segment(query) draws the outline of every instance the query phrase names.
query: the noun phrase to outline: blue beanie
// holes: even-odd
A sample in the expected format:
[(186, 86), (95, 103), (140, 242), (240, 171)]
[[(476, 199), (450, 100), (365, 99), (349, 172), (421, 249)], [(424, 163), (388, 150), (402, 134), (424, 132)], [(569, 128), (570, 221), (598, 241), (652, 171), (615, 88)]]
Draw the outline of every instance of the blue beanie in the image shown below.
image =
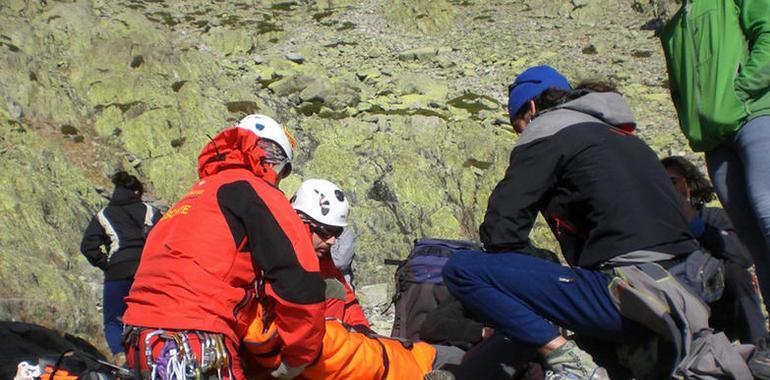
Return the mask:
[(509, 87), (509, 95), (508, 106), (509, 116), (513, 117), (516, 112), (525, 104), (550, 88), (554, 88), (562, 90), (570, 90), (571, 88), (566, 78), (550, 66), (543, 65), (529, 68), (516, 77), (515, 81)]

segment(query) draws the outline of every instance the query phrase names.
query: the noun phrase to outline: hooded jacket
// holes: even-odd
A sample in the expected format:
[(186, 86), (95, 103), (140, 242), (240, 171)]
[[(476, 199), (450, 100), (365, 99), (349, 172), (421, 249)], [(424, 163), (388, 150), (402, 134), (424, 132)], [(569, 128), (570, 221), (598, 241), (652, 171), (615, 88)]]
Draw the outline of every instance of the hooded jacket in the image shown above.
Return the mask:
[(159, 210), (148, 204), (143, 203), (139, 197), (131, 190), (121, 187), (116, 187), (108, 205), (99, 211), (91, 220), (84, 233), (81, 243), (81, 251), (91, 264), (103, 270), (107, 281), (129, 279), (133, 277), (139, 264), (142, 250), (146, 238), (145, 229), (155, 224), (161, 216)]
[[(265, 154), (257, 145), (259, 137), (245, 129), (233, 127), (220, 132), (201, 152), (198, 162), (199, 180), (164, 216), (149, 235), (131, 291), (126, 299), (127, 305), (124, 321), (133, 326), (182, 330), (198, 330), (221, 333), (237, 347), (249, 321), (242, 311), (255, 305), (255, 296), (270, 309), (284, 345), (283, 356), (288, 365), (295, 366), (311, 362), (319, 352), (324, 330), (324, 285), (319, 272), (319, 265), (309, 238), (309, 229), (299, 218), (282, 192), (275, 186), (276, 174), (263, 163)], [(255, 282), (263, 283), (259, 293), (255, 295)]]
[(539, 211), (543, 215), (560, 244), (564, 257), (570, 265), (588, 268), (595, 268), (618, 256), (640, 250), (661, 252), (669, 256), (676, 256), (694, 251), (698, 246), (690, 234), (687, 222), (674, 189), (655, 153), (631, 132), (635, 125), (630, 111), (618, 93), (591, 93), (538, 114), (521, 134), (511, 154), (508, 170), (490, 196), (484, 221), (480, 227), (480, 238), (488, 252), (519, 251), (530, 246), (529, 235)]
[(756, 117), (770, 115), (770, 0), (684, 0), (681, 8), (666, 25), (660, 35), (666, 59), (672, 99), (677, 110), (681, 129), (688, 138), (693, 151), (710, 151), (741, 128), (745, 122)]

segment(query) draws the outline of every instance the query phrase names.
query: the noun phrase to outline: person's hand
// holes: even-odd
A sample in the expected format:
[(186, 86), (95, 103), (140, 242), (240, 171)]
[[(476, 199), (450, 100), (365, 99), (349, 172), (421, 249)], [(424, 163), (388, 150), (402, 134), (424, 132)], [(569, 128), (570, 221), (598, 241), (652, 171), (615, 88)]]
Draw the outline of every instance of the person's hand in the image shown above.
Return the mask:
[(482, 339), (486, 339), (490, 337), (494, 334), (494, 329), (489, 327), (483, 327), (482, 330)]
[(302, 365), (295, 367), (288, 366), (285, 362), (281, 362), (279, 366), (271, 372), (271, 376), (277, 379), (285, 380), (289, 380), (301, 374), (306, 366), (307, 365)]

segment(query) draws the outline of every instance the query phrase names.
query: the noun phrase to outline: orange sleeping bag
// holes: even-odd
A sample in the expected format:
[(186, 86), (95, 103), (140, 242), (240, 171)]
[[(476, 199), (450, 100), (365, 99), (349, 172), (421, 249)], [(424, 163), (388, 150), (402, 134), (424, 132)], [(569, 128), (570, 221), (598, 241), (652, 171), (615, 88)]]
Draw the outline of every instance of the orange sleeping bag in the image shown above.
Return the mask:
[[(413, 343), (408, 349), (398, 340), (385, 337), (371, 337), (366, 334), (350, 330), (336, 319), (330, 319), (325, 322), (326, 332), (323, 339), (322, 352), (317, 360), (302, 373), (301, 378), (309, 380), (336, 379), (378, 380), (385, 379), (421, 380), (427, 372), (431, 371), (435, 355), (435, 349), (429, 344), (422, 342)], [(261, 314), (261, 306), (259, 306), (243, 341), (241, 355), (242, 363), (252, 372), (263, 372), (267, 369), (276, 368), (280, 363), (281, 341), (273, 322), (265, 326)]]

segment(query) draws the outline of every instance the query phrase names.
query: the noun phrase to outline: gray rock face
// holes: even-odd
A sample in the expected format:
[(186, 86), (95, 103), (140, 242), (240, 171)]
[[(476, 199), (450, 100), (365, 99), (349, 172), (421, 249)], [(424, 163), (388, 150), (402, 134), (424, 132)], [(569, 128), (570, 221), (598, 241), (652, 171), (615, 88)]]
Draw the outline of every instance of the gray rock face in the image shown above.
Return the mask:
[(410, 49), (399, 53), (399, 59), (403, 61), (418, 60), (423, 60), (439, 56), (441, 54), (447, 53), (451, 51), (451, 49), (447, 48), (423, 47), (421, 48)]
[(296, 53), (289, 53), (286, 55), (286, 59), (292, 62), (300, 64), (304, 63), (305, 59), (304, 57)]

